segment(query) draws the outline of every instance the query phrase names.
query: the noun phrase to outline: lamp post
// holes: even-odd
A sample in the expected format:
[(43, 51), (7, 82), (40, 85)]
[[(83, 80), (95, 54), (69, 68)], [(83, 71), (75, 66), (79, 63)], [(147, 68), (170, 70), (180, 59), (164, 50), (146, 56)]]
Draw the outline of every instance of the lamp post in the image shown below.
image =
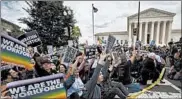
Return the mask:
[(71, 8), (68, 8), (66, 7), (64, 12), (63, 13), (66, 18), (66, 24), (68, 32), (68, 41), (70, 38), (70, 34), (71, 36), (70, 29), (70, 25), (68, 21), (70, 17), (70, 16), (72, 13), (70, 9)]

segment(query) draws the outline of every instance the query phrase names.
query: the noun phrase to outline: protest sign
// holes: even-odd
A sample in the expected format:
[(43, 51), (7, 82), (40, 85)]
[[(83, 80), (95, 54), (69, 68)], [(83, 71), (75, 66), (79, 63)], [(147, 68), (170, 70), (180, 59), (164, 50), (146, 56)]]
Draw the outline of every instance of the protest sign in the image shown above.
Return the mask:
[(48, 54), (53, 54), (53, 46), (51, 45), (47, 45), (47, 48)]
[(96, 56), (96, 47), (90, 46), (89, 46), (85, 48), (85, 54), (88, 60), (89, 59), (97, 57)]
[(110, 52), (115, 42), (116, 38), (113, 36), (109, 35), (107, 42), (106, 49), (105, 50), (106, 54)]
[(1, 34), (1, 56), (2, 62), (0, 63), (6, 63), (10, 65), (12, 65), (24, 67), (28, 69), (33, 69), (33, 64), (31, 64), (31, 59), (27, 49), (27, 46), (22, 42), (10, 36), (3, 34)]
[(79, 46), (79, 51), (85, 54), (85, 50), (84, 46)]
[(112, 53), (114, 60), (118, 61), (118, 56), (117, 52), (114, 52)]
[(78, 51), (78, 50), (72, 47), (68, 46), (67, 45), (67, 49), (63, 57), (63, 60), (62, 60), (64, 63), (68, 63), (73, 62), (74, 58), (75, 58)]
[(23, 42), (28, 46), (35, 47), (41, 44), (41, 41), (39, 36), (37, 32), (34, 30), (35, 31), (28, 32), (18, 37), (18, 41), (19, 40)]
[(58, 60), (59, 59), (58, 55), (51, 55), (51, 59), (54, 60)]
[(66, 91), (63, 85), (63, 76), (65, 76), (61, 73), (59, 74), (57, 74), (44, 77), (37, 78), (26, 80), (17, 81), (9, 83), (5, 86), (7, 87), (6, 89), (8, 92), (6, 96), (10, 96), (13, 99), (31, 99), (35, 98), (42, 99), (40, 98), (45, 99), (53, 98), (58, 99), (66, 99)]
[(68, 40), (68, 46), (73, 46), (74, 44), (73, 45), (73, 40)]

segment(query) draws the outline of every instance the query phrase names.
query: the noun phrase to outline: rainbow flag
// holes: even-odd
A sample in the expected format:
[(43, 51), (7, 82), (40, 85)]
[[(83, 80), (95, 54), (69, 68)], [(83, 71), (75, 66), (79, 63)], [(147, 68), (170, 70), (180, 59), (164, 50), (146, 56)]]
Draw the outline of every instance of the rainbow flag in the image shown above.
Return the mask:
[(97, 42), (100, 46), (100, 44), (104, 43), (104, 42), (99, 36)]
[(66, 93), (66, 92), (65, 88), (63, 88), (54, 90), (44, 93), (38, 94), (36, 95), (31, 97), (31, 99), (66, 99), (67, 98)]
[[(7, 84), (5, 85), (7, 86), (3, 86), (0, 88), (4, 91), (8, 91), (8, 93), (7, 93), (10, 97), (14, 99), (14, 98), (21, 99), (67, 99), (67, 95), (66, 88), (65, 88), (63, 83), (64, 81), (64, 77), (65, 75), (61, 73), (57, 74), (56, 74), (48, 76), (41, 77), (30, 79), (17, 81), (11, 82)], [(24, 87), (24, 90), (21, 90), (21, 87)]]
[(34, 64), (31, 64), (31, 59), (29, 53), (27, 51), (27, 46), (25, 44), (18, 40), (14, 38), (7, 35), (2, 34), (1, 37), (1, 55), (2, 63), (6, 63), (12, 65), (24, 67), (30, 70), (33, 69)]

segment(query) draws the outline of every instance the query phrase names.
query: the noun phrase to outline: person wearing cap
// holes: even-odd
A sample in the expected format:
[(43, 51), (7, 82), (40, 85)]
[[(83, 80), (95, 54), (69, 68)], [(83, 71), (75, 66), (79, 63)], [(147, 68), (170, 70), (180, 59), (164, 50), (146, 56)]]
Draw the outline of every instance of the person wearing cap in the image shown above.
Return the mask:
[(36, 57), (35, 69), (38, 75), (38, 77), (46, 76), (50, 75), (55, 74), (57, 73), (55, 69), (54, 71), (51, 66), (52, 62), (47, 58), (43, 57), (38, 57), (37, 59)]

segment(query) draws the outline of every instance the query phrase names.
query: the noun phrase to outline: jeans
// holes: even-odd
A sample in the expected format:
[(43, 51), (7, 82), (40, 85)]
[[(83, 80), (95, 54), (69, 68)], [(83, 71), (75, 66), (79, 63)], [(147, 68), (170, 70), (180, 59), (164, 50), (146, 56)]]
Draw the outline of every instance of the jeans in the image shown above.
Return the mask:
[(132, 84), (125, 85), (128, 89), (129, 93), (132, 93), (137, 92), (142, 90), (139, 83), (130, 83)]
[(113, 87), (118, 88), (122, 91), (125, 96), (128, 96), (129, 92), (127, 89), (122, 83), (113, 81), (112, 80), (111, 84)]
[(110, 90), (105, 90), (103, 96), (102, 94), (103, 98), (104, 99), (113, 99), (116, 95), (119, 96), (120, 99), (126, 99), (126, 97), (127, 97), (129, 93), (127, 89), (122, 83), (113, 81), (110, 81), (109, 87), (110, 86), (112, 86), (108, 89)]
[(127, 95), (126, 97), (119, 88), (112, 88), (109, 92), (107, 96), (102, 98), (105, 99), (114, 99), (114, 98), (116, 95), (119, 96), (120, 99), (126, 99)]

